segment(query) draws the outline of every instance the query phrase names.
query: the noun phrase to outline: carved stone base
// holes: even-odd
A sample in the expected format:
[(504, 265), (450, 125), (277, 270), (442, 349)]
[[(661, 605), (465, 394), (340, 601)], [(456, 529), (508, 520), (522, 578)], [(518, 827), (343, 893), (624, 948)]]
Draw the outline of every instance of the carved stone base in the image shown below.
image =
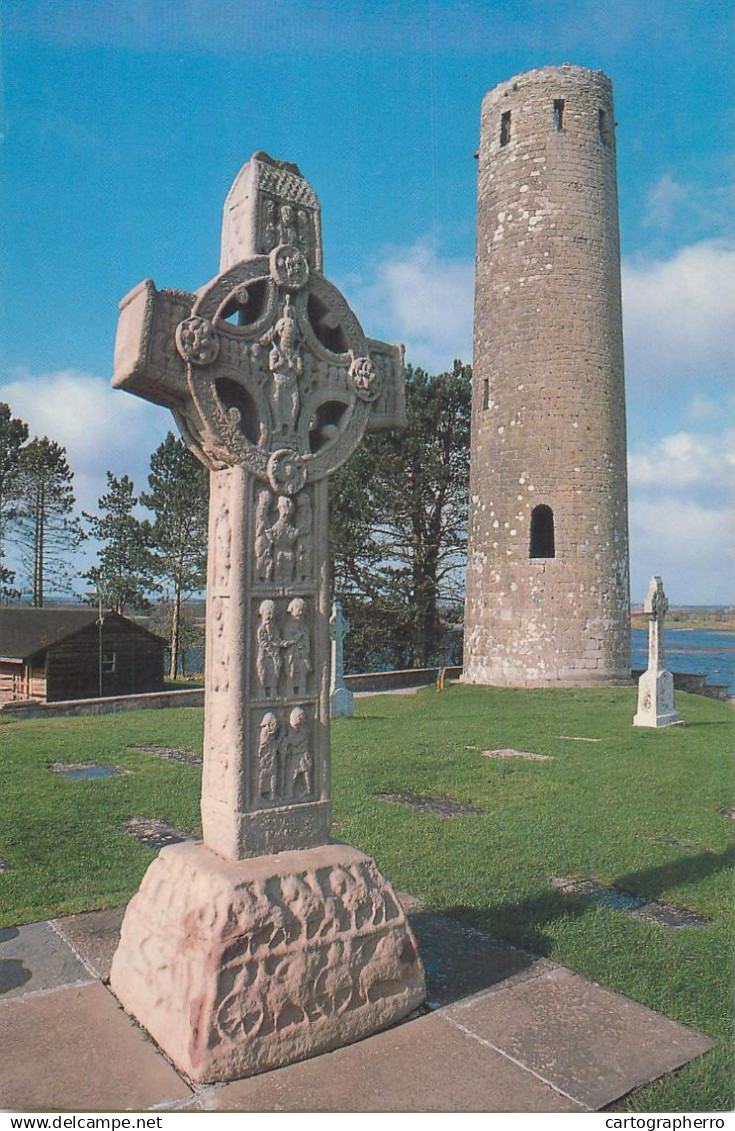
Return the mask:
[(345, 686), (333, 690), (330, 695), (330, 710), (332, 718), (341, 717), (354, 717), (354, 707), (353, 692)]
[(120, 943), (112, 964), (111, 987), (126, 1010), (142, 1024), (180, 1070), (196, 1082), (216, 1082), (252, 1075), (336, 1048), (362, 1038), (407, 1016), (425, 997), (423, 969), (407, 919), (390, 886), (371, 859), (350, 846), (340, 844), (231, 862), (219, 857), (201, 843), (182, 843), (164, 849), (148, 870), (125, 915)]
[(653, 671), (649, 669), (642, 674), (639, 680), (637, 711), (632, 725), (659, 728), (681, 722), (675, 707), (673, 675), (667, 671)]

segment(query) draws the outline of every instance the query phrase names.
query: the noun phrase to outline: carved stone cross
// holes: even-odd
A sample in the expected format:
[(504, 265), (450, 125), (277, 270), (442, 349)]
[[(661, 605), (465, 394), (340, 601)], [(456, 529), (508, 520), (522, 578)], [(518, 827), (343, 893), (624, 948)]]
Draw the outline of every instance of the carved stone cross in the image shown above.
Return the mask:
[(648, 618), (648, 669), (652, 671), (664, 671), (664, 620), (669, 607), (669, 603), (664, 591), (661, 577), (655, 575), (651, 580), (648, 592), (644, 601), (644, 612)]
[(327, 843), (330, 826), (329, 775), (328, 478), (350, 455), (366, 431), (395, 427), (404, 421), (402, 348), (367, 338), (343, 297), (322, 275), (320, 212), (315, 195), (295, 166), (256, 154), (240, 173), (225, 205), (221, 274), (194, 294), (158, 289), (148, 279), (122, 300), (113, 385), (170, 408), (189, 447), (211, 470), (210, 534), (208, 567), (204, 769), (202, 809), (204, 843), (224, 857), (233, 859)]
[(122, 300), (112, 384), (172, 410), (187, 445), (211, 471), (206, 628), (204, 756), (202, 795), (203, 844), (175, 845), (158, 855), (127, 911), (111, 977), (112, 990), (192, 1079), (210, 1082), (245, 1075), (352, 1041), (405, 1015), (423, 999), (423, 973), (405, 914), (372, 860), (346, 845), (330, 845), (328, 478), (353, 451), (366, 431), (400, 426), (405, 418), (402, 348), (367, 338), (342, 295), (322, 274), (320, 210), (316, 196), (296, 166), (257, 152), (238, 174), (225, 204), (220, 274), (194, 293), (158, 289), (147, 279)]
[(637, 712), (634, 718), (634, 725), (658, 728), (674, 724), (680, 720), (675, 705), (673, 675), (664, 669), (664, 649), (663, 626), (669, 604), (665, 594), (661, 577), (653, 575), (644, 603), (644, 612), (648, 619), (648, 668), (639, 679)]
[(344, 677), (344, 640), (350, 629), (350, 624), (342, 612), (342, 607), (340, 601), (334, 601), (330, 618), (331, 656), (331, 676), (330, 693), (331, 713), (332, 717), (351, 717), (354, 713), (353, 693), (346, 685)]

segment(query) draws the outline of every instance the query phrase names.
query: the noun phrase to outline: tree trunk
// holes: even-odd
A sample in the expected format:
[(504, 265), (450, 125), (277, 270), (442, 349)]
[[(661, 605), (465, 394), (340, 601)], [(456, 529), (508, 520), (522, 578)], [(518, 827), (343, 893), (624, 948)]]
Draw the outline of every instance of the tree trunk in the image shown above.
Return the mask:
[(44, 531), (45, 501), (43, 484), (41, 484), (37, 495), (35, 521), (34, 554), (33, 607), (43, 607)]
[(169, 679), (173, 681), (176, 677), (178, 668), (178, 662), (180, 642), (181, 589), (177, 585), (175, 590), (172, 611), (172, 615), (170, 649), (170, 662)]

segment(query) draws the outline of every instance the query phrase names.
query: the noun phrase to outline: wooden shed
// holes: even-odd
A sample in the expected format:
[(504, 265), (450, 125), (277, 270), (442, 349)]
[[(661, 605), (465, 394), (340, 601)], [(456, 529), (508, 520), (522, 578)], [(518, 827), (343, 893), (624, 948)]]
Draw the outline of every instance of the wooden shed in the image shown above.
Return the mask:
[(166, 641), (129, 619), (112, 612), (106, 613), (100, 623), (95, 609), (0, 607), (0, 703), (23, 700), (54, 701), (159, 691), (163, 689), (164, 655)]

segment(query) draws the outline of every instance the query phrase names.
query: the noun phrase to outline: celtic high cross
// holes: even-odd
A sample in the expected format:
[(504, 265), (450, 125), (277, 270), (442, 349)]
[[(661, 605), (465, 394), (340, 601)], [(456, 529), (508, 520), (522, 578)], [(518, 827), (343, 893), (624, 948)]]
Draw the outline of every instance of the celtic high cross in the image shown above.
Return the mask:
[(405, 415), (401, 348), (367, 338), (344, 299), (323, 275), (318, 199), (296, 167), (258, 152), (239, 174), (226, 201), (220, 274), (195, 293), (158, 289), (148, 279), (122, 300), (113, 384), (172, 410), (189, 448), (210, 468), (210, 518), (207, 585), (204, 752), (202, 792), (203, 841), (168, 846), (154, 859), (127, 909), (111, 971), (110, 988), (185, 1074), (201, 1083), (257, 1073), (360, 1039), (405, 1017), (424, 999), (421, 961), (403, 908), (373, 860), (349, 845), (331, 841), (329, 750), (330, 682), (328, 480), (368, 431), (400, 425)]
[(326, 843), (329, 837), (329, 623), (327, 478), (348, 458), (366, 431), (398, 426), (405, 416), (401, 348), (367, 338), (343, 297), (322, 275), (320, 209), (315, 195), (296, 167), (257, 153), (237, 177), (225, 204), (220, 274), (195, 294), (158, 289), (148, 279), (122, 300), (113, 385), (170, 408), (189, 447), (211, 470), (211, 487), (207, 609), (204, 771), (202, 809), (205, 844), (229, 859)]
[(680, 720), (675, 704), (674, 676), (664, 668), (664, 621), (669, 605), (660, 575), (653, 575), (644, 603), (644, 612), (648, 620), (648, 668), (639, 678), (637, 711), (633, 721), (636, 726), (659, 728), (677, 724)]

